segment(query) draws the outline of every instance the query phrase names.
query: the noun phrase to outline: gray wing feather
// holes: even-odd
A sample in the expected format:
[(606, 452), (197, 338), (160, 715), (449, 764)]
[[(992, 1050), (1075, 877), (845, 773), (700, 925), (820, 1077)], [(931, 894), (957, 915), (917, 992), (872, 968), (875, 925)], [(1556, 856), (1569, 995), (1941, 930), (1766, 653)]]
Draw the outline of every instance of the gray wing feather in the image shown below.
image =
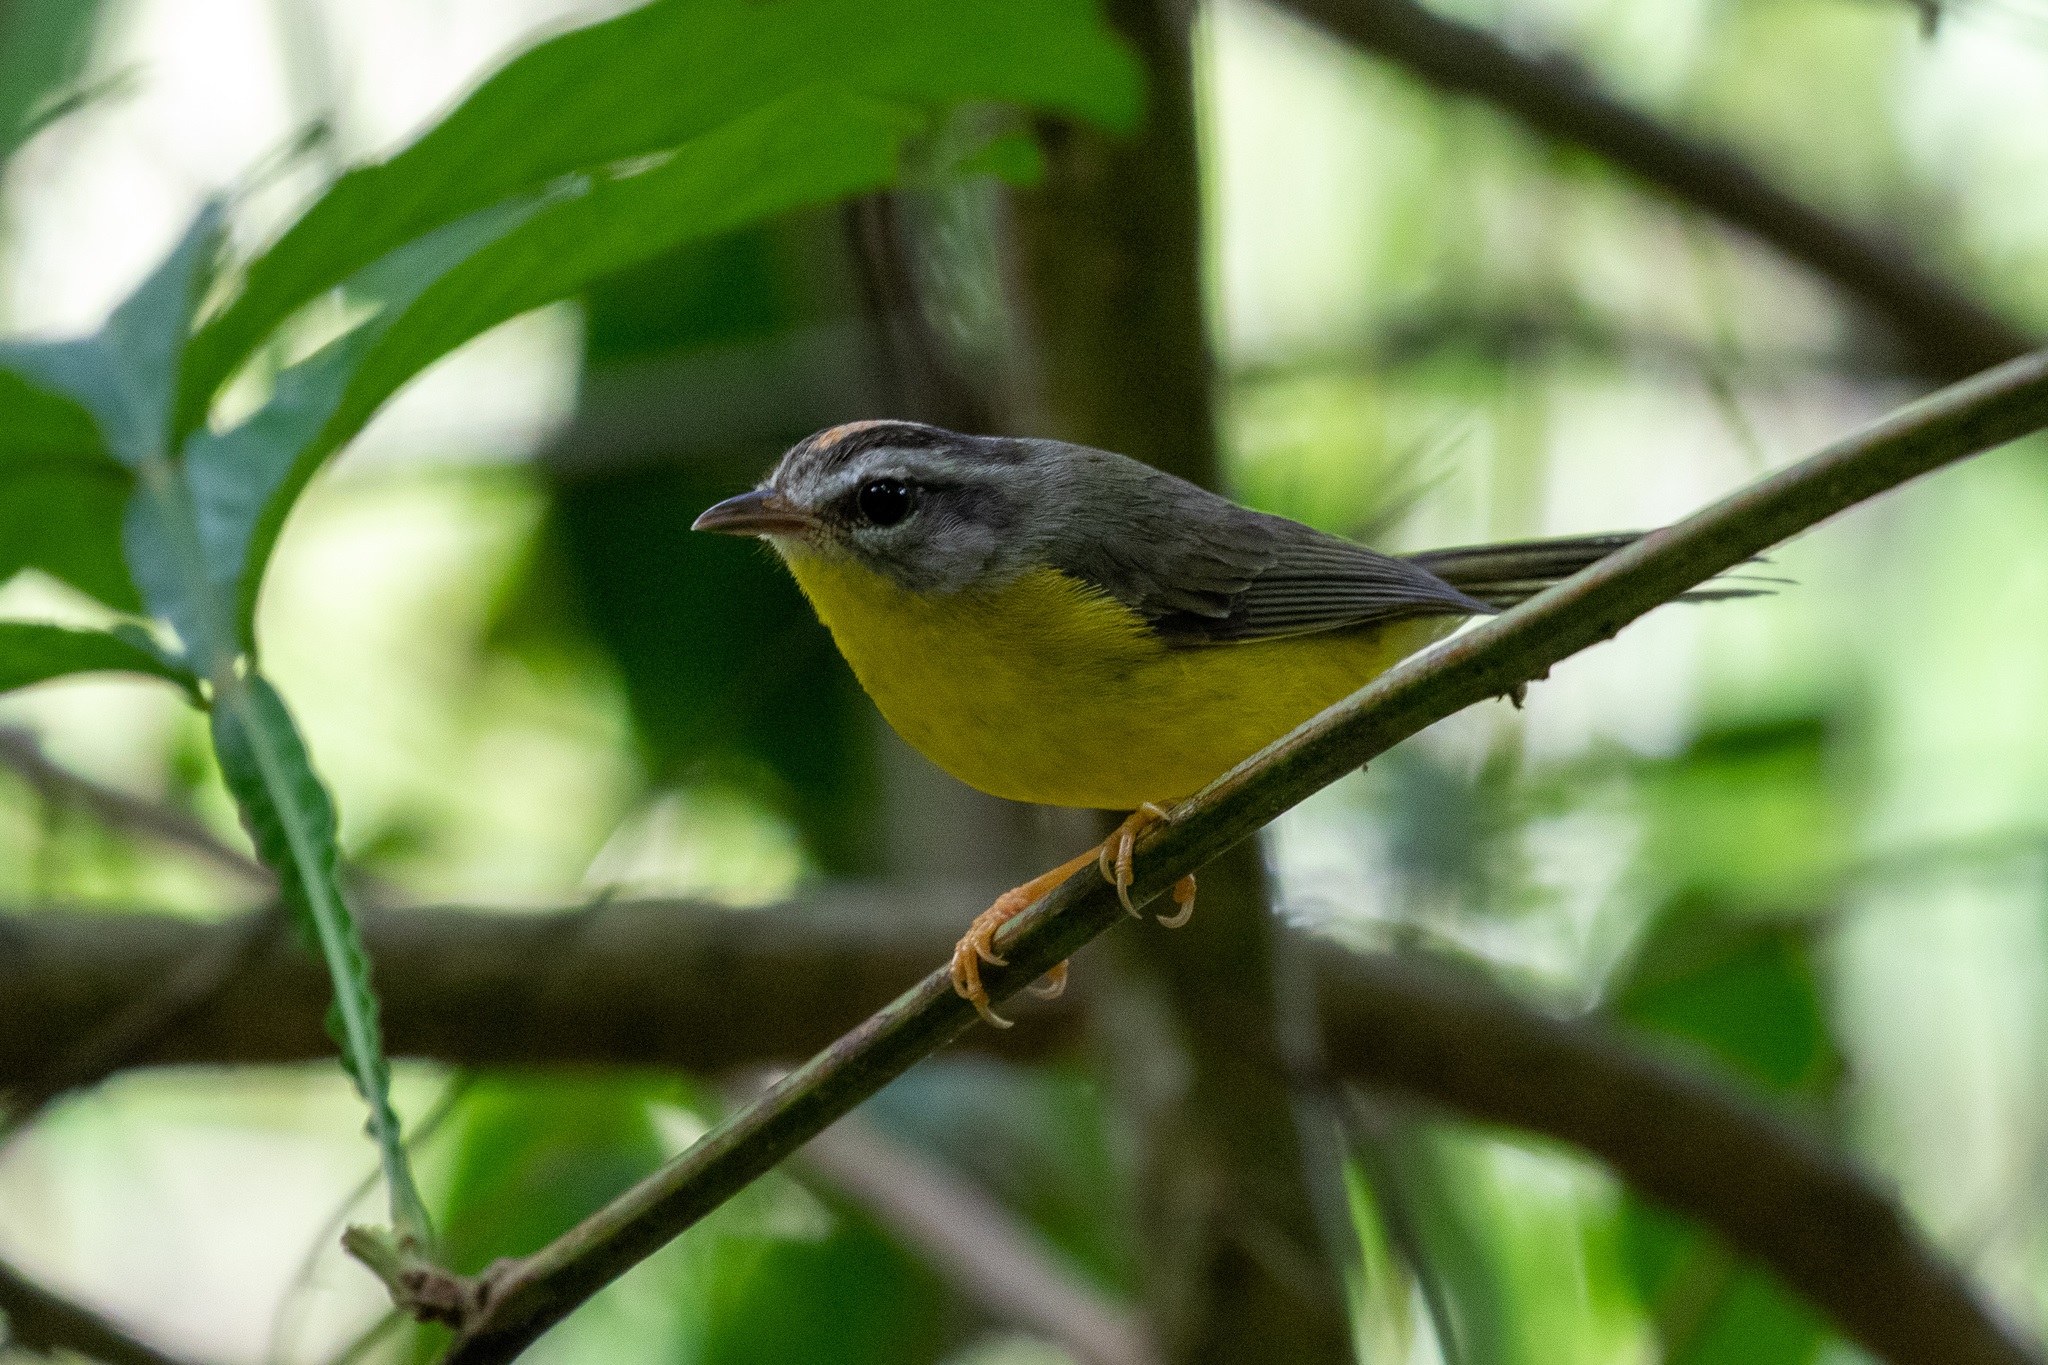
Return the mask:
[(1084, 526), (1070, 524), (1052, 532), (1046, 558), (1053, 566), (1103, 589), (1144, 617), (1156, 632), (1176, 644), (1196, 645), (1311, 633), (1421, 615), (1473, 615), (1492, 611), (1486, 603), (1468, 596), (1420, 565), (1385, 555), (1286, 519), (1244, 509), (1198, 487), (1125, 458), (1088, 452), (1101, 460), (1077, 484), (1088, 500)]

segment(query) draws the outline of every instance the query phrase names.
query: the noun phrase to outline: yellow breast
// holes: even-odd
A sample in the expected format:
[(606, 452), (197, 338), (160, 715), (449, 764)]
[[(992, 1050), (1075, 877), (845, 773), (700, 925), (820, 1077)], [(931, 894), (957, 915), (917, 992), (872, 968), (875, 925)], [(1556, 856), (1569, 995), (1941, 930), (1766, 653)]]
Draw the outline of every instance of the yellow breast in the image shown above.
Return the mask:
[(1123, 810), (1185, 796), (1456, 625), (1456, 618), (1420, 618), (1356, 630), (1179, 649), (1164, 646), (1136, 614), (1100, 591), (1051, 569), (1039, 569), (998, 590), (916, 595), (851, 561), (791, 553), (787, 564), (864, 687), (894, 729), (941, 767), (972, 786), (1001, 797), (1043, 804)]

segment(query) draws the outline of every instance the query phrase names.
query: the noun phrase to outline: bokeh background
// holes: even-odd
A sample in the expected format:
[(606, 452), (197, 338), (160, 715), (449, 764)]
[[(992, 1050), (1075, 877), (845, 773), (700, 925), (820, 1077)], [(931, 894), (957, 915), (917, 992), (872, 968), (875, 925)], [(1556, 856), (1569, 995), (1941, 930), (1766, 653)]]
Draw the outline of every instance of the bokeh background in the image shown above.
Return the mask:
[[(261, 608), (266, 657), (338, 798), (350, 864), (381, 903), (548, 910), (604, 897), (700, 899), (741, 917), (871, 878), (964, 923), (986, 893), (1091, 841), (1086, 820), (1007, 807), (954, 787), (888, 735), (764, 552), (685, 535), (695, 510), (751, 482), (792, 439), (845, 417), (899, 412), (982, 429), (1060, 430), (1064, 355), (1010, 258), (1059, 248), (1059, 128), (1046, 190), (948, 180), (700, 246), (495, 330), (423, 375), (315, 484), (289, 523)], [(1461, 714), (1280, 819), (1260, 845), (1274, 909), (1288, 925), (1367, 948), (1457, 955), (1549, 1009), (1600, 1012), (1755, 1086), (1849, 1149), (2026, 1333), (2048, 1323), (2048, 454), (2037, 440), (1972, 461), (1822, 526), (1772, 556), (1773, 596), (1658, 612), (1506, 705)], [(1222, 483), (1243, 501), (1395, 549), (1650, 526), (1672, 519), (1931, 387), (1892, 332), (1803, 266), (1716, 220), (1256, 0), (1211, 0), (1192, 16), (1192, 119), (1211, 410)], [(0, 326), (36, 337), (90, 330), (169, 246), (205, 194), (234, 186), (236, 240), (268, 241), (345, 166), (392, 153), (510, 54), (604, 7), (453, 0), (22, 0), (0, 7)], [(1809, 202), (1890, 242), (2028, 332), (2048, 335), (2048, 10), (2033, 0), (1469, 0), (1441, 11), (1547, 53), (1667, 124), (1722, 143)], [(0, 1256), (194, 1362), (423, 1358), (432, 1340), (381, 1321), (382, 1289), (334, 1245), (341, 1220), (377, 1216), (358, 1104), (337, 1067), (137, 1069), (60, 1101), (0, 1150)], [(1567, 1150), (1369, 1095), (1341, 1129), (1355, 1245), (1343, 1269), (1361, 1358), (1405, 1362), (1843, 1361), (1860, 1358), (1805, 1308)], [(828, 1168), (768, 1178), (544, 1341), (537, 1361), (1052, 1362), (1065, 1350), (974, 1302)], [(410, 1060), (397, 1082), (430, 1198), (457, 1261), (527, 1249), (698, 1133), (732, 1095), (733, 1077), (550, 1070), (473, 1072)], [(1147, 1229), (1130, 1192), (1148, 1158), (1117, 1068), (1087, 1049), (1044, 1064), (942, 1056), (883, 1095), (868, 1122), (905, 1153), (977, 1184), (1113, 1304), (1144, 1299)], [(83, 808), (18, 763), (0, 771), (0, 911), (21, 917), (87, 907), (213, 920), (257, 903), (261, 888)], [(78, 679), (0, 700), (0, 722), (66, 771), (189, 816), (241, 847), (197, 718), (160, 687)], [(0, 616), (93, 620), (85, 599), (31, 571), (0, 584)], [(1075, 969), (1109, 986), (1131, 969), (1096, 948)]]

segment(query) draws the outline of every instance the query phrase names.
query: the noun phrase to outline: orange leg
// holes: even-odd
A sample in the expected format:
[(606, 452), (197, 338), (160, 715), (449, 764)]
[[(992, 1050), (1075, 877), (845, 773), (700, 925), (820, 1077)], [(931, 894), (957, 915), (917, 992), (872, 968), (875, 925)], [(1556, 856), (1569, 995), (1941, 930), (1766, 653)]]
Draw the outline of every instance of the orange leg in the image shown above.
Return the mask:
[[(980, 980), (980, 962), (1005, 966), (1005, 960), (994, 952), (993, 937), (1001, 927), (1092, 860), (1115, 889), (1122, 904), (1134, 917), (1139, 915), (1129, 896), (1134, 841), (1145, 828), (1168, 818), (1165, 809), (1149, 802), (1131, 815), (1103, 843), (1001, 896), (975, 920), (954, 950), (949, 969), (956, 992), (973, 1004), (984, 1020), (997, 1027), (1009, 1027), (1012, 1022), (995, 1014)], [(1194, 909), (1197, 881), (1191, 873), (1176, 884), (1171, 895), (1178, 909), (1172, 916), (1160, 915), (1157, 922), (1170, 929), (1186, 924)], [(1064, 961), (1048, 972), (1042, 984), (1031, 987), (1032, 993), (1047, 999), (1057, 997), (1065, 987), (1069, 966)]]
[[(950, 972), (956, 993), (971, 1002), (984, 1020), (997, 1027), (1009, 1027), (1012, 1022), (995, 1014), (980, 980), (979, 962), (1005, 966), (1006, 960), (993, 950), (993, 935), (1006, 923), (1097, 857), (1093, 849), (1003, 894), (989, 908), (977, 916), (952, 953)], [(1064, 962), (1048, 974), (1048, 995), (1056, 995), (1064, 987), (1067, 966)]]

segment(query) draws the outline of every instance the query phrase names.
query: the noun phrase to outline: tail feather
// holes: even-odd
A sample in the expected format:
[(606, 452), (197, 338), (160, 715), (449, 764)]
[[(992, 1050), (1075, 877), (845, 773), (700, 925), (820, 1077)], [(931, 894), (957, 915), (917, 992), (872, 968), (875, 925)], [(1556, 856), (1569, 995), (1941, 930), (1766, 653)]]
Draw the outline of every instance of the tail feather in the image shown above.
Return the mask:
[[(1642, 532), (1627, 532), (1443, 549), (1406, 556), (1409, 561), (1429, 571), (1462, 592), (1497, 609), (1511, 608), (1641, 538)], [(1681, 601), (1708, 601), (1762, 595), (1769, 590), (1710, 586), (1682, 595)]]

